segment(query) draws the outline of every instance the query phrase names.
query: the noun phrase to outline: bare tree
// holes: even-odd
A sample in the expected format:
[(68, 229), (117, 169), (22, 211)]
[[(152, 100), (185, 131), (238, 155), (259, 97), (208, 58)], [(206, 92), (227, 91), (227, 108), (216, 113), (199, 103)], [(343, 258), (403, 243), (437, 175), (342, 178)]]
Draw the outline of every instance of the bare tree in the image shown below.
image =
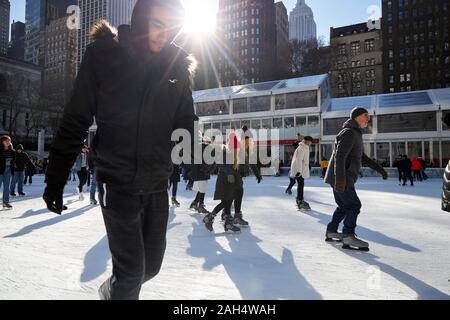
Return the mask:
[(295, 39), (290, 42), (289, 49), (289, 54), (290, 64), (292, 68), (291, 72), (291, 76), (294, 77), (308, 76), (327, 73), (331, 70), (330, 55), (330, 51), (329, 47), (325, 47), (325, 42), (323, 38), (313, 39), (302, 41)]

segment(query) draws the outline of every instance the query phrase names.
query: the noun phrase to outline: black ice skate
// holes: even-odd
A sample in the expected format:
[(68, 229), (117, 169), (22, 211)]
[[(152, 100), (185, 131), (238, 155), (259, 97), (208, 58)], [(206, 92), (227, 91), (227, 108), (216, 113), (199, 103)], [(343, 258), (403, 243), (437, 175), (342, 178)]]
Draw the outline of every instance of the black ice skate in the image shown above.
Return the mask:
[(331, 232), (327, 231), (326, 233), (326, 237), (325, 241), (328, 242), (342, 242), (343, 236), (343, 234), (338, 232)]
[(214, 212), (209, 214), (207, 214), (203, 219), (204, 224), (208, 231), (212, 232), (213, 230), (213, 224), (215, 216)]
[(96, 206), (98, 205), (98, 201), (94, 199), (90, 199), (90, 204)]
[(193, 211), (198, 211), (198, 203), (195, 201), (193, 201), (190, 206), (189, 209)]
[(227, 218), (224, 223), (224, 228), (225, 232), (232, 233), (240, 233), (240, 228), (234, 225), (232, 220), (231, 217), (227, 217)]
[(292, 195), (292, 193), (291, 189), (287, 189), (285, 192), (286, 194), (291, 195)]
[(345, 249), (355, 250), (362, 251), (369, 251), (369, 244), (366, 242), (359, 239), (354, 235), (344, 235), (342, 240), (343, 244), (342, 248)]
[(21, 196), (25, 196), (26, 194), (22, 192), (19, 192), (20, 197)]
[(310, 211), (311, 209), (310, 205), (306, 201), (302, 200), (304, 201), (297, 200), (297, 206), (300, 211)]
[(208, 211), (203, 203), (200, 203), (197, 208), (197, 212), (201, 214), (209, 214), (210, 212)]
[(180, 204), (175, 197), (172, 197), (171, 200), (172, 205), (176, 207), (180, 207)]
[(245, 219), (244, 221), (243, 216), (241, 212), (240, 213), (236, 213), (233, 220), (233, 224), (236, 225), (241, 226), (239, 227), (244, 227), (244, 228), (249, 226), (249, 224)]

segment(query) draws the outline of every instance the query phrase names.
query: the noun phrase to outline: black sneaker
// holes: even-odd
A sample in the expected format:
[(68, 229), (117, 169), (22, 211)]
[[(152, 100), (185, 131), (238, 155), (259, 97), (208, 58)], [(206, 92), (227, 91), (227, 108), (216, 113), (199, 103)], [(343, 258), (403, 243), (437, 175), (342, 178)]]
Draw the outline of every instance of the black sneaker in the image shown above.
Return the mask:
[(10, 195), (14, 197), (16, 196), (16, 193), (12, 192), (10, 192)]

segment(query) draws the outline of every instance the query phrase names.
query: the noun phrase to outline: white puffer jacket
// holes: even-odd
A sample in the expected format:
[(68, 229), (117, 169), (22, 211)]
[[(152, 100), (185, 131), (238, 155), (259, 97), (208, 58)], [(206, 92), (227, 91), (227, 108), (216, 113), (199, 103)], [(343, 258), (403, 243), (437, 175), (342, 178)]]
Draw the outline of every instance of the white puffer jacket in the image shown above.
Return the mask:
[(295, 177), (297, 173), (300, 173), (300, 176), (304, 178), (304, 179), (308, 179), (310, 176), (309, 162), (310, 156), (310, 149), (308, 145), (303, 142), (301, 142), (298, 147), (295, 151), (293, 157), (291, 165), (291, 177)]

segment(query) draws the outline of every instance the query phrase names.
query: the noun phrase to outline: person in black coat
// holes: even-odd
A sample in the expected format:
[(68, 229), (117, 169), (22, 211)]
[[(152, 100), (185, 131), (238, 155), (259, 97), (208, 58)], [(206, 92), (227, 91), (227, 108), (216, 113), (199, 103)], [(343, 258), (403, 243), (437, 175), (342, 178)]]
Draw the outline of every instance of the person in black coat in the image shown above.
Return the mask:
[(0, 148), (1, 146), (0, 155), (0, 186), (4, 185), (3, 186), (3, 209), (12, 209), (12, 207), (9, 203), (10, 189), (10, 185), (11, 177), (14, 177), (15, 171), (15, 166), (16, 154), (12, 144), (9, 136), (5, 135), (0, 137)]
[(412, 186), (414, 186), (413, 178), (412, 173), (412, 163), (410, 159), (409, 159), (407, 155), (403, 155), (399, 165), (402, 173), (403, 184), (401, 185), (405, 186), (406, 184), (407, 179), (409, 179), (411, 187)]
[(393, 164), (393, 167), (396, 167), (398, 172), (398, 178), (399, 184), (400, 186), (403, 179), (403, 171), (401, 165), (403, 159), (401, 154), (398, 158), (396, 158)]
[(216, 216), (220, 211), (224, 210), (224, 227), (225, 231), (240, 232), (240, 228), (233, 224), (233, 219), (231, 215), (231, 207), (233, 202), (236, 198), (242, 188), (243, 183), (241, 175), (239, 173), (239, 155), (238, 157), (239, 143), (235, 133), (231, 133), (229, 136), (228, 146), (223, 148), (223, 162), (217, 164), (219, 170), (213, 199), (222, 201), (214, 208), (212, 212), (206, 215), (203, 220), (206, 228), (211, 232), (213, 231), (213, 223)]
[[(362, 205), (355, 189), (355, 184), (358, 178), (361, 165), (368, 166), (381, 174), (384, 180), (388, 178), (387, 172), (376, 162), (371, 159), (364, 153), (362, 133), (362, 129), (367, 128), (370, 117), (367, 110), (361, 107), (357, 107), (352, 110), (350, 119), (344, 124), (343, 128), (336, 138), (335, 145), (325, 177), (325, 182), (331, 185), (337, 206), (331, 221), (327, 226), (326, 239), (330, 240), (334, 239), (343, 241), (343, 248), (357, 248), (363, 250), (368, 250), (369, 243), (356, 238), (355, 231), (357, 224), (357, 219)], [(342, 233), (338, 233), (339, 224), (344, 220), (344, 227)]]
[(169, 179), (169, 189), (172, 188), (172, 196), (171, 201), (173, 206), (179, 207), (180, 205), (176, 198), (177, 196), (178, 184), (180, 180), (181, 169), (179, 165), (173, 165), (173, 170), (172, 174)]
[(36, 163), (36, 161), (34, 158), (32, 161), (32, 166), (30, 165), (26, 165), (25, 168), (24, 175), (24, 179), (23, 183), (25, 186), (28, 182), (30, 186), (32, 183), (32, 177), (34, 176), (36, 168), (38, 165), (34, 164)]
[(72, 166), (95, 117), (97, 128), (93, 159), (96, 169), (100, 201), (113, 263), (113, 275), (100, 286), (99, 292), (101, 299), (138, 299), (142, 285), (159, 273), (165, 252), (169, 205), (167, 188), (169, 178), (173, 171), (171, 153), (173, 145), (171, 139), (173, 131), (181, 128), (194, 137), (194, 122), (198, 120), (194, 111), (191, 84), (195, 63), (185, 51), (172, 42), (181, 29), (184, 14), (182, 5), (179, 0), (138, 0), (134, 8), (131, 20), (131, 39), (124, 44), (117, 41), (116, 32), (105, 20), (96, 23), (92, 33), (93, 42), (87, 46), (69, 102), (65, 107), (62, 122), (51, 147), (46, 175), (46, 188), (43, 197), (49, 210), (61, 214), (63, 193)]
[(16, 183), (18, 186), (18, 191), (19, 195), (24, 196), (23, 187), (24, 176), (25, 166), (30, 168), (35, 169), (35, 167), (28, 155), (24, 150), (23, 145), (19, 144), (16, 149), (15, 174), (11, 182), (10, 187), (10, 196), (16, 196), (15, 189)]
[[(449, 161), (445, 169), (443, 177), (443, 190), (442, 195), (441, 208), (443, 211), (447, 211), (450, 212), (450, 161)], [(443, 117), (442, 121), (446, 124), (449, 129), (450, 127), (450, 112), (449, 112)]]
[[(209, 180), (211, 177), (211, 173), (215, 170), (216, 166), (214, 164), (210, 165), (203, 163), (199, 164), (194, 164), (190, 167), (192, 168), (191, 175), (193, 181), (193, 185), (192, 187), (197, 193), (195, 198), (191, 204), (190, 209), (202, 214), (209, 214), (209, 212), (206, 208), (204, 202)], [(205, 152), (205, 150), (212, 142), (207, 138), (203, 137), (202, 152)], [(214, 156), (214, 150), (212, 155), (210, 156)]]

